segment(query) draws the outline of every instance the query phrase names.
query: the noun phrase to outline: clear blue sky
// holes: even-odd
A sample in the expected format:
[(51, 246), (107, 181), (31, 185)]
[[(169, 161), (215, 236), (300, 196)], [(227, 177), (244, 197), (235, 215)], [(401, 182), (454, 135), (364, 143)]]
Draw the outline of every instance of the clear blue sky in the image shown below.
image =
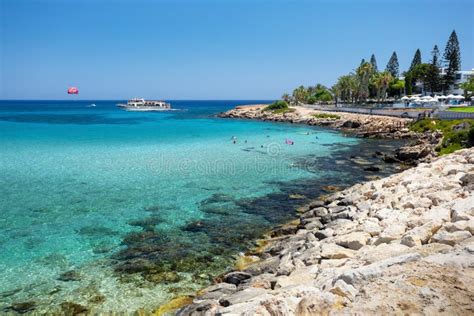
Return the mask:
[(424, 62), (429, 60), (432, 47), (437, 43), (442, 53), (452, 29), (456, 29), (461, 47), (463, 69), (474, 69), (474, 1), (470, 0), (351, 0), (313, 1), (187, 0), (162, 1), (54, 0), (0, 0), (0, 99), (66, 99), (65, 91), (69, 85), (79, 86), (81, 99), (124, 99), (135, 96), (172, 99), (273, 99), (301, 84), (307, 85), (319, 83), (330, 85), (340, 76), (353, 70), (363, 58), (369, 59), (373, 52), (376, 56), (379, 68), (384, 68), (392, 52), (397, 52), (402, 70), (406, 70), (417, 48), (421, 49)]

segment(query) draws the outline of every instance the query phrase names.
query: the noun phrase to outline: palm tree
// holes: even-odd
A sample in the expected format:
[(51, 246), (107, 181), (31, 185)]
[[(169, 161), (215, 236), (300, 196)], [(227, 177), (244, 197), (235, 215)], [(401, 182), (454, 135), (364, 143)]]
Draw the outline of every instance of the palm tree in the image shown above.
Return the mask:
[(291, 96), (287, 93), (284, 93), (281, 98), (281, 99), (289, 104), (291, 100)]
[(373, 82), (377, 90), (377, 99), (379, 103), (381, 98), (382, 99), (382, 103), (385, 99), (386, 92), (389, 86), (393, 79), (392, 75), (389, 72), (385, 71), (375, 75), (374, 78)]
[(300, 103), (305, 103), (308, 96), (308, 95), (307, 91), (304, 86), (301, 85), (301, 86), (295, 89), (292, 94), (296, 104), (297, 105)]
[(357, 68), (356, 73), (358, 81), (358, 85), (357, 96), (358, 101), (365, 101), (369, 95), (369, 84), (370, 78), (373, 73), (372, 65), (370, 63), (366, 62), (362, 64)]
[(356, 95), (357, 86), (357, 82), (356, 78), (354, 74), (350, 74), (348, 75), (340, 76), (336, 84), (338, 88), (338, 96), (339, 94), (341, 100), (345, 102), (353, 102)]
[(341, 89), (340, 91), (340, 86), (336, 83), (329, 89), (331, 92), (333, 96), (336, 107), (337, 106), (338, 98), (340, 97)]

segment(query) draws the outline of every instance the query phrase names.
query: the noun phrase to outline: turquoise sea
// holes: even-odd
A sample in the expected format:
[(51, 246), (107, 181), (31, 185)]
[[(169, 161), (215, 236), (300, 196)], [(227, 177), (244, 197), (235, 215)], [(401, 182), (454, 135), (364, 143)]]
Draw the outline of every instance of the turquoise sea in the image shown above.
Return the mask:
[[(378, 140), (362, 140), (329, 130), (298, 125), (216, 118), (215, 114), (241, 104), (257, 103), (263, 101), (170, 101), (178, 111), (154, 113), (126, 112), (114, 106), (118, 101), (0, 101), (0, 312), (11, 310), (12, 304), (28, 302), (28, 309), (40, 312), (65, 310), (69, 303), (79, 304), (91, 311), (111, 311), (132, 312), (140, 309), (150, 311), (176, 295), (190, 294), (211, 282), (215, 276), (232, 267), (236, 255), (252, 247), (254, 241), (271, 228), (294, 218), (296, 207), (321, 194), (325, 185), (346, 186), (373, 176), (393, 173), (395, 165), (385, 165), (379, 173), (363, 171), (369, 165), (381, 165), (380, 159), (373, 154), (377, 150), (389, 150), (397, 143)], [(284, 144), (287, 138), (294, 141), (294, 145)]]

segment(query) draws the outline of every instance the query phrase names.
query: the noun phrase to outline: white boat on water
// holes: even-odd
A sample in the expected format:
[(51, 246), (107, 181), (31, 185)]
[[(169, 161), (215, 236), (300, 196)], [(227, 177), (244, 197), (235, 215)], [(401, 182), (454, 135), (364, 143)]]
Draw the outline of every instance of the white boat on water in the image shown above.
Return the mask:
[(122, 108), (128, 111), (162, 111), (171, 110), (171, 105), (168, 103), (164, 101), (158, 100), (146, 100), (142, 98), (133, 98), (126, 103), (128, 104), (117, 104), (117, 106)]

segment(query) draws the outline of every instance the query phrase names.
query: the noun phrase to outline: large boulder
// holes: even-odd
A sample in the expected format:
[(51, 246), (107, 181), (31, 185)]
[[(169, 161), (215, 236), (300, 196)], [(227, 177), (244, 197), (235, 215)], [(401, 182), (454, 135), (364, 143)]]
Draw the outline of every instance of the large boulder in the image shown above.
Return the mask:
[(321, 256), (322, 258), (331, 259), (336, 259), (349, 258), (353, 256), (354, 255), (354, 251), (331, 243), (332, 244), (323, 244), (321, 248)]
[(451, 233), (447, 231), (443, 228), (444, 229), (441, 229), (431, 238), (431, 242), (435, 242), (445, 244), (452, 246), (453, 246), (468, 238), (469, 238), (473, 235), (468, 231), (456, 231)]
[(353, 232), (345, 235), (339, 236), (335, 239), (335, 243), (346, 248), (348, 248), (354, 250), (358, 250), (362, 247), (367, 244), (368, 241), (371, 237), (371, 235), (365, 232)]
[(401, 147), (395, 151), (395, 158), (400, 161), (408, 162), (412, 162), (425, 157), (432, 153), (432, 148), (429, 146), (425, 144), (420, 144), (422, 145), (408, 146)]
[(225, 275), (223, 279), (224, 282), (236, 285), (237, 286), (242, 282), (247, 279), (250, 279), (252, 275), (246, 272), (236, 271), (235, 272), (231, 272)]
[(342, 127), (347, 128), (359, 128), (361, 125), (361, 123), (357, 121), (349, 120), (345, 121), (342, 125)]

